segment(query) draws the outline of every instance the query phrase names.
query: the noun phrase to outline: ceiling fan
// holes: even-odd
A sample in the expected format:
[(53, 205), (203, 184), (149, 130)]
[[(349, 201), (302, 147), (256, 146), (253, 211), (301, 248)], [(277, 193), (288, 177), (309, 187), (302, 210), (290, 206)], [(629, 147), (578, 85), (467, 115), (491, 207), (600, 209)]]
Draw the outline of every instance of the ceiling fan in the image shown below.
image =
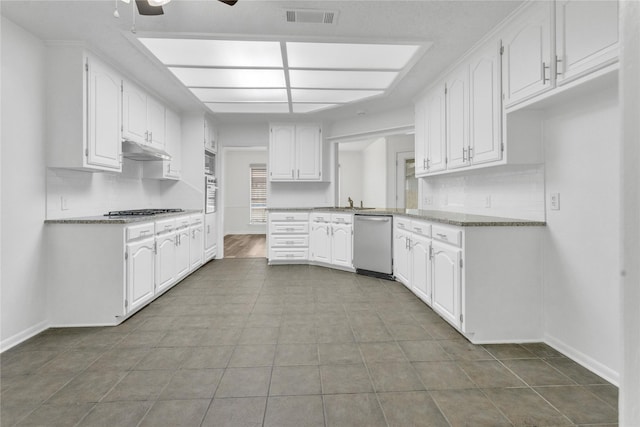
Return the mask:
[[(162, 6), (170, 2), (172, 0), (135, 0), (135, 1), (139, 14), (145, 16), (151, 16), (160, 15), (164, 14)], [(236, 4), (238, 0), (217, 0), (230, 6), (232, 6)], [(124, 1), (128, 3), (128, 1), (124, 0)]]

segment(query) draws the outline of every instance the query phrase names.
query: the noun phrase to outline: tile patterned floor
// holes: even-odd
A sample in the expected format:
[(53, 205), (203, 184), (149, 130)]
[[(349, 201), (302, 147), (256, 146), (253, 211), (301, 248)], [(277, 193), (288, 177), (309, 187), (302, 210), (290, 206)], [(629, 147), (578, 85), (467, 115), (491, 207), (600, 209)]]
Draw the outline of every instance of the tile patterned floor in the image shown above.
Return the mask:
[(260, 258), (212, 261), (119, 327), (50, 329), (1, 355), (0, 424), (4, 426), (403, 426), (617, 425), (617, 388), (543, 344), (473, 346), (400, 284), (318, 267), (302, 266), (269, 267)]

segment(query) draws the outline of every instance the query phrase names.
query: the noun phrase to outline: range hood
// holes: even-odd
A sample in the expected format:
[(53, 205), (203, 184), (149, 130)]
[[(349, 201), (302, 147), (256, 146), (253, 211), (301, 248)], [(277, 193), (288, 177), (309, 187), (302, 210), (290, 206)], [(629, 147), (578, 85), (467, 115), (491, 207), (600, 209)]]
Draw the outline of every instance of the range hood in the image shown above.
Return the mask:
[(139, 161), (150, 161), (171, 160), (171, 155), (163, 150), (128, 140), (123, 140), (122, 153), (124, 158)]

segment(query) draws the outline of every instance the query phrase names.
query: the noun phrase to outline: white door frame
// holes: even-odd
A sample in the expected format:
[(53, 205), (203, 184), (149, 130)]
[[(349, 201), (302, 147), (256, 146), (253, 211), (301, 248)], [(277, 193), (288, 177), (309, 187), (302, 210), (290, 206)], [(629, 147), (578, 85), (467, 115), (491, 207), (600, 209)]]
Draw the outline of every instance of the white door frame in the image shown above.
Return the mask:
[(411, 159), (415, 159), (415, 151), (408, 151), (406, 152), (396, 152), (396, 159), (395, 187), (395, 207), (398, 209), (405, 209), (405, 198), (404, 183), (406, 175), (406, 160)]

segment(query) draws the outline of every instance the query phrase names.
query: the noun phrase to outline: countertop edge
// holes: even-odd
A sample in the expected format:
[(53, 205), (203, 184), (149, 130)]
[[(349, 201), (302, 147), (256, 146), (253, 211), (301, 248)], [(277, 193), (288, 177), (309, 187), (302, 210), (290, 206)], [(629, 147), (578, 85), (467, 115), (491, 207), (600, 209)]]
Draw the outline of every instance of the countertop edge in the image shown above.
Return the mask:
[(204, 214), (203, 210), (186, 210), (182, 212), (175, 212), (160, 214), (145, 216), (121, 217), (110, 219), (107, 217), (81, 217), (71, 218), (49, 219), (44, 221), (45, 224), (107, 224), (112, 225), (117, 224), (121, 225), (126, 224), (145, 222), (151, 222), (159, 219), (163, 219), (173, 217), (177, 217), (196, 214)]

